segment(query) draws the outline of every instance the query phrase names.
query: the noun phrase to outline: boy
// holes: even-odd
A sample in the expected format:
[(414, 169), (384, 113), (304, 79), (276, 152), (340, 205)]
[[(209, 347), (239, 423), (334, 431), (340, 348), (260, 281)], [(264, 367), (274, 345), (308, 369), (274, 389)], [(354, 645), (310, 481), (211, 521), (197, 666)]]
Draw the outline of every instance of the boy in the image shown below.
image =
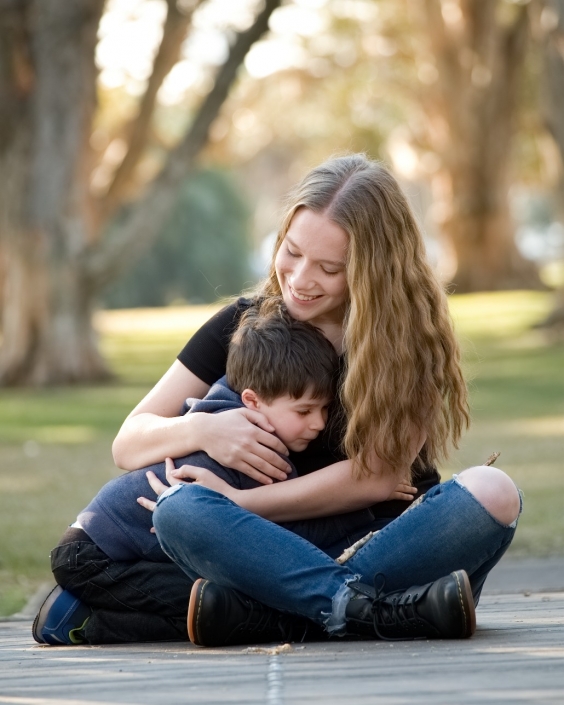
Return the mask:
[[(58, 585), (45, 601), (34, 622), (33, 637), (40, 643), (58, 644), (103, 643), (136, 640), (167, 640), (185, 638), (185, 617), (191, 582), (163, 552), (152, 529), (152, 514), (135, 502), (139, 496), (150, 496), (151, 490), (145, 474), (151, 469), (162, 482), (166, 482), (165, 462), (119, 476), (106, 484), (67, 531), (51, 555), (52, 570)], [(203, 400), (187, 399), (183, 413), (215, 413), (245, 406), (262, 412), (290, 451), (301, 451), (325, 428), (327, 408), (334, 395), (337, 369), (337, 356), (333, 347), (313, 325), (293, 320), (280, 305), (268, 310), (252, 308), (244, 315), (230, 343), (225, 377), (213, 385)], [(332, 555), (337, 555), (354, 540), (355, 530), (364, 532), (374, 517), (367, 509), (335, 517), (289, 522), (283, 525)], [(251, 489), (261, 484), (245, 475), (220, 465), (202, 451), (174, 460), (175, 467), (188, 464), (207, 468), (238, 489)], [(293, 467), (288, 479), (298, 476)]]

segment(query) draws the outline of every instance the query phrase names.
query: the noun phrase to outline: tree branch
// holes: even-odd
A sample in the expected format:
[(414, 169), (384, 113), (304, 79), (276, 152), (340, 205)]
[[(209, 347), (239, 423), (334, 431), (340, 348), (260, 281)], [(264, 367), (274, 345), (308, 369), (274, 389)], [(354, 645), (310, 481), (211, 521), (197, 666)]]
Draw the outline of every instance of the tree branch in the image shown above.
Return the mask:
[(265, 0), (264, 8), (258, 15), (250, 28), (237, 34), (226, 61), (219, 70), (213, 87), (202, 103), (191, 127), (181, 143), (170, 154), (163, 169), (144, 196), (131, 210), (117, 229), (101, 243), (93, 247), (87, 258), (85, 269), (93, 287), (99, 290), (113, 279), (137, 256), (148, 247), (165, 223), (175, 202), (179, 188), (184, 180), (194, 168), (196, 158), (206, 143), (211, 125), (217, 116), (237, 75), (238, 70), (251, 46), (268, 30), (269, 19), (274, 10), (281, 5), (281, 0)]
[(168, 9), (161, 42), (153, 64), (153, 70), (140, 103), (137, 115), (125, 128), (127, 147), (126, 155), (116, 171), (106, 194), (99, 200), (100, 220), (103, 224), (110, 218), (121, 204), (131, 182), (132, 177), (146, 146), (158, 92), (164, 80), (177, 61), (194, 12), (204, 0), (196, 0), (188, 10), (180, 10), (176, 0), (167, 0)]

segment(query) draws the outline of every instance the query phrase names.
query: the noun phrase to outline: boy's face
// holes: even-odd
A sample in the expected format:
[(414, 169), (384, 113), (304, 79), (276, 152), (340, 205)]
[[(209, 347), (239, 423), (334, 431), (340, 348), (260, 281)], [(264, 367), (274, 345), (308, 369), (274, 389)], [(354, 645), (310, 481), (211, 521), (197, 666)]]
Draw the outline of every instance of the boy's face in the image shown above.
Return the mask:
[(275, 399), (268, 403), (264, 402), (251, 390), (244, 390), (241, 396), (245, 406), (255, 409), (263, 414), (275, 429), (276, 434), (289, 450), (296, 452), (303, 451), (311, 441), (315, 439), (324, 428), (327, 420), (328, 406), (330, 402), (329, 398), (319, 399), (313, 398), (309, 392), (296, 400), (287, 395)]

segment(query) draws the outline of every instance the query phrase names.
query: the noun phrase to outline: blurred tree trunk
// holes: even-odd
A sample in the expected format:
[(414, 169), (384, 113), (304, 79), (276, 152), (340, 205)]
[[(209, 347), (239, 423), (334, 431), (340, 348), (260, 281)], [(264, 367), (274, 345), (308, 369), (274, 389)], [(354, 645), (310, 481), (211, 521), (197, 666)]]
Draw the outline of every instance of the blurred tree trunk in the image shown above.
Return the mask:
[[(104, 4), (103, 0), (78, 0), (70, 4), (63, 0), (53, 0), (44, 3), (10, 2), (2, 14), (2, 47), (5, 91), (12, 93), (14, 106), (19, 102), (17, 114), (7, 115), (10, 130), (2, 144), (1, 191), (7, 188), (2, 237), (4, 255), (7, 263), (4, 282), (0, 371), (4, 384), (26, 381), (37, 384), (98, 378), (105, 375), (105, 368), (97, 349), (89, 320), (92, 303), (87, 286), (82, 277), (80, 259), (86, 242), (91, 241), (88, 187), (89, 138), (95, 103), (96, 71), (94, 61), (97, 28)], [(28, 81), (24, 87), (17, 80), (22, 71)], [(17, 23), (17, 32), (11, 31), (13, 23)]]
[(435, 79), (423, 97), (430, 124), (431, 144), (442, 160), (441, 185), (443, 200), (440, 224), (456, 255), (457, 269), (453, 282), (457, 292), (539, 286), (539, 280), (535, 267), (521, 256), (516, 247), (508, 200), (510, 156), (519, 76), (526, 50), (528, 29), (527, 12), (524, 6), (492, 0), (461, 0), (457, 3), (438, 0), (425, 0), (425, 16)]
[(202, 0), (183, 1), (167, 0), (168, 10), (161, 45), (136, 118), (125, 128), (127, 152), (104, 198), (92, 197), (89, 184), (95, 159), (89, 142), (96, 105), (96, 69), (94, 59), (98, 26), (104, 7), (104, 0), (0, 0), (0, 282), (3, 292), (0, 297), (2, 336), (0, 351), (0, 384), (61, 384), (105, 379), (109, 374), (98, 348), (91, 317), (98, 293), (150, 244), (166, 221), (180, 186), (192, 169), (249, 48), (268, 28), (268, 19), (281, 0), (267, 0), (250, 28), (236, 35), (225, 63), (219, 68), (213, 88), (202, 103), (191, 126), (181, 143), (169, 155), (162, 172), (120, 221), (121, 227), (107, 230), (108, 220), (131, 195), (131, 183), (148, 137), (158, 88), (177, 60), (193, 11)]
[[(541, 80), (542, 111), (546, 127), (557, 145), (560, 156), (560, 178), (557, 187), (557, 195), (556, 199), (559, 219), (564, 223), (564, 0), (546, 0), (539, 4), (541, 37), (543, 52), (543, 60)], [(540, 325), (544, 327), (564, 327), (564, 286), (556, 292), (554, 307), (546, 319)]]

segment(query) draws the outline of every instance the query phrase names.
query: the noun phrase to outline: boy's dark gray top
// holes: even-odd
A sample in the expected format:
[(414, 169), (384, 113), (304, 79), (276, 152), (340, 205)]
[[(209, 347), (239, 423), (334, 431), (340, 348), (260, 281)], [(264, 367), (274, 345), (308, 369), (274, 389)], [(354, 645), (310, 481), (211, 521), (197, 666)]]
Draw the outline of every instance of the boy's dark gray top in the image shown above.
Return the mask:
[[(154, 561), (167, 561), (155, 535), (149, 532), (152, 526), (152, 514), (137, 503), (136, 499), (141, 496), (155, 497), (146, 477), (146, 472), (151, 469), (162, 482), (166, 482), (165, 464), (163, 462), (124, 474), (107, 483), (90, 503), (77, 517), (84, 530), (103, 552), (115, 561), (127, 561), (142, 558)], [(228, 387), (224, 377), (212, 386), (203, 400), (187, 399), (181, 413), (215, 413), (243, 407), (240, 396)], [(258, 483), (240, 472), (226, 468), (201, 451), (173, 460), (176, 467), (188, 464), (208, 469), (237, 489), (253, 489)], [(295, 467), (289, 477), (297, 477)]]

